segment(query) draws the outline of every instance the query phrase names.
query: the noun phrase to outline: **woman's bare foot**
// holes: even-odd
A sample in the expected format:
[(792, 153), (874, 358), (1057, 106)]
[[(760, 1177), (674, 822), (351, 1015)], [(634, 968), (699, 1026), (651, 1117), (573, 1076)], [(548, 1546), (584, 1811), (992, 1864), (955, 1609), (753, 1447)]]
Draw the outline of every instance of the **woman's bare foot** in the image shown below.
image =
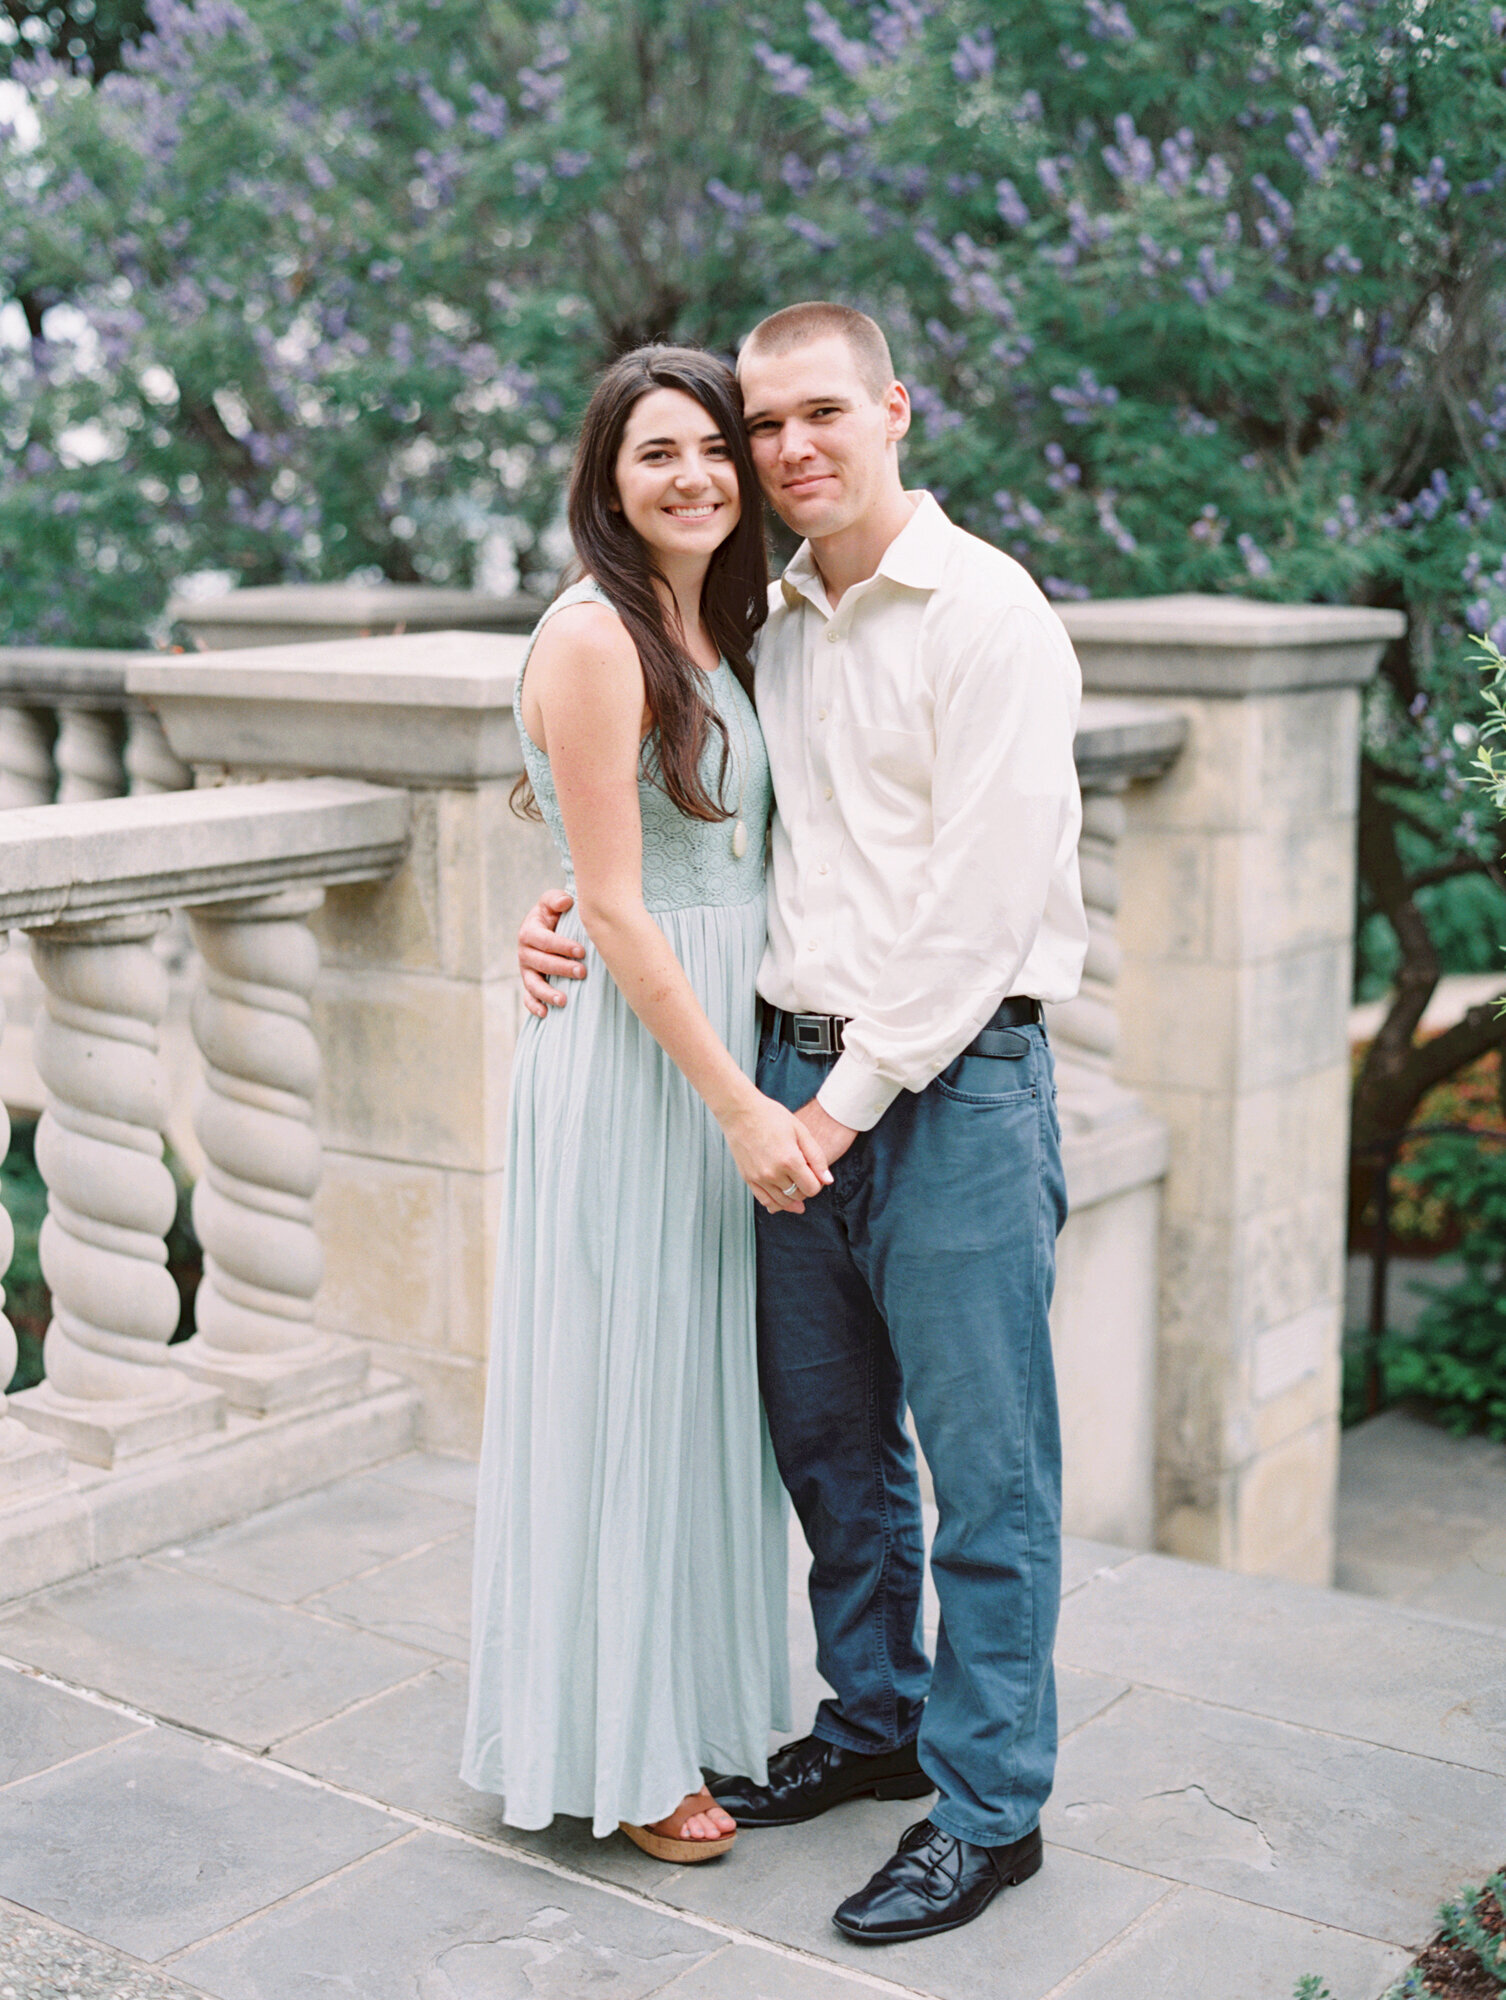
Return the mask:
[(686, 1796), (670, 1815), (651, 1825), (650, 1830), (669, 1838), (687, 1840), (721, 1840), (737, 1833), (736, 1821), (713, 1799), (704, 1785), (697, 1793)]

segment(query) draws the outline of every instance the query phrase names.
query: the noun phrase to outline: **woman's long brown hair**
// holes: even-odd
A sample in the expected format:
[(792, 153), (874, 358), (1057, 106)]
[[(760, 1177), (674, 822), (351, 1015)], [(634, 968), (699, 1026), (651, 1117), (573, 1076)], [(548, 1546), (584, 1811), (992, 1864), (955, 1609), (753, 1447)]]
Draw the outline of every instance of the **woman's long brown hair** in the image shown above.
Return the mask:
[[(700, 349), (649, 344), (623, 356), (604, 372), (583, 418), (569, 489), (568, 524), (582, 571), (597, 583), (621, 618), (639, 654), (652, 727), (644, 747), (645, 767), (681, 813), (702, 821), (722, 821), (732, 816), (721, 795), (730, 755), (726, 727), (705, 693), (704, 678), (673, 631), (655, 586), (656, 571), (651, 552), (617, 506), (616, 464), (629, 415), (640, 400), (657, 389), (678, 389), (701, 405), (726, 443), (736, 471), (741, 501), (741, 519), (711, 557), (701, 594), (701, 614), (710, 636), (747, 692), (752, 693), (751, 645), (767, 614), (768, 577), (760, 492), (744, 427), (741, 397), (735, 376), (718, 358)], [(711, 731), (720, 736), (721, 756), (715, 796), (700, 771)], [(536, 811), (525, 775), (512, 794), (515, 810)]]

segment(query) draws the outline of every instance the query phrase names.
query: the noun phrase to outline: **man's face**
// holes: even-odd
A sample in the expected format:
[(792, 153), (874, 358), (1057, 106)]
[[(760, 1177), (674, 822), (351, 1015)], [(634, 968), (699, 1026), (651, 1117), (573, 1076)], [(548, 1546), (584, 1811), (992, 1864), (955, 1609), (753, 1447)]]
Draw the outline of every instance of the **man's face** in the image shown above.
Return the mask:
[(795, 533), (813, 540), (833, 536), (853, 526), (884, 497), (890, 474), (890, 450), (909, 426), (909, 402), (903, 387), (895, 382), (878, 398), (865, 386), (848, 343), (838, 334), (781, 354), (744, 353), (738, 368), (754, 462), (768, 502)]

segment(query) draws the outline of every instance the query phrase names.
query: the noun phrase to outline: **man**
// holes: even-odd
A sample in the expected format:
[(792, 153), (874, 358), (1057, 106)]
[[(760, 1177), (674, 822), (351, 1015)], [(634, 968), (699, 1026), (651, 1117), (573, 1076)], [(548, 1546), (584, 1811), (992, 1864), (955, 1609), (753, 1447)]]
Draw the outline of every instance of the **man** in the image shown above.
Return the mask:
[[(810, 1583), (821, 1673), (833, 1690), (809, 1735), (771, 1758), (767, 1785), (716, 1777), (711, 1790), (742, 1827), (792, 1826), (855, 1796), (939, 1799), (833, 1920), (851, 1938), (877, 1944), (955, 1929), (1040, 1866), (1039, 1811), (1052, 1785), (1056, 1740), (1051, 1654), (1060, 1588), (1060, 1449), (1047, 1317), (1065, 1201), (1052, 1075), (1040, 1008), (1076, 992), (1087, 942), (1076, 856), (1081, 811), (1072, 752), (1081, 680), (1061, 621), (1018, 564), (950, 523), (932, 496), (904, 491), (897, 454), (911, 414), (879, 327), (850, 308), (813, 302), (776, 313), (752, 331), (737, 364), (755, 460), (769, 504), (805, 541), (777, 586), (757, 651), (757, 696), (775, 784), (768, 947), (758, 980), (766, 1021), (757, 1082), (805, 1122), (833, 1168), (833, 1186), (798, 1213), (758, 1214), (760, 1379), (775, 1451), (814, 1557)], [(906, 1405), (933, 1477), (938, 1517), (931, 1559), (941, 1610), (933, 1672), (922, 1647), (922, 1510)], [(541, 975), (581, 972), (550, 936), (560, 897), (541, 903), (520, 932), (520, 960), (534, 1002), (551, 997)]]

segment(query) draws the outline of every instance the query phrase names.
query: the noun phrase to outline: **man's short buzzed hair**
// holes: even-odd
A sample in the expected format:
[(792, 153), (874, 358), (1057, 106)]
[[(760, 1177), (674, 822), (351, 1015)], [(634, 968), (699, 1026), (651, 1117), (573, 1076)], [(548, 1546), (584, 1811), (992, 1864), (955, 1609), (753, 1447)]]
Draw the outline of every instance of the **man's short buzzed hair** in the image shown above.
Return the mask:
[(832, 302), (806, 301), (783, 309), (762, 320), (744, 341), (741, 353), (783, 354), (826, 337), (837, 336), (846, 342), (865, 388), (877, 400), (895, 378), (888, 344), (882, 330), (871, 317), (853, 308)]

